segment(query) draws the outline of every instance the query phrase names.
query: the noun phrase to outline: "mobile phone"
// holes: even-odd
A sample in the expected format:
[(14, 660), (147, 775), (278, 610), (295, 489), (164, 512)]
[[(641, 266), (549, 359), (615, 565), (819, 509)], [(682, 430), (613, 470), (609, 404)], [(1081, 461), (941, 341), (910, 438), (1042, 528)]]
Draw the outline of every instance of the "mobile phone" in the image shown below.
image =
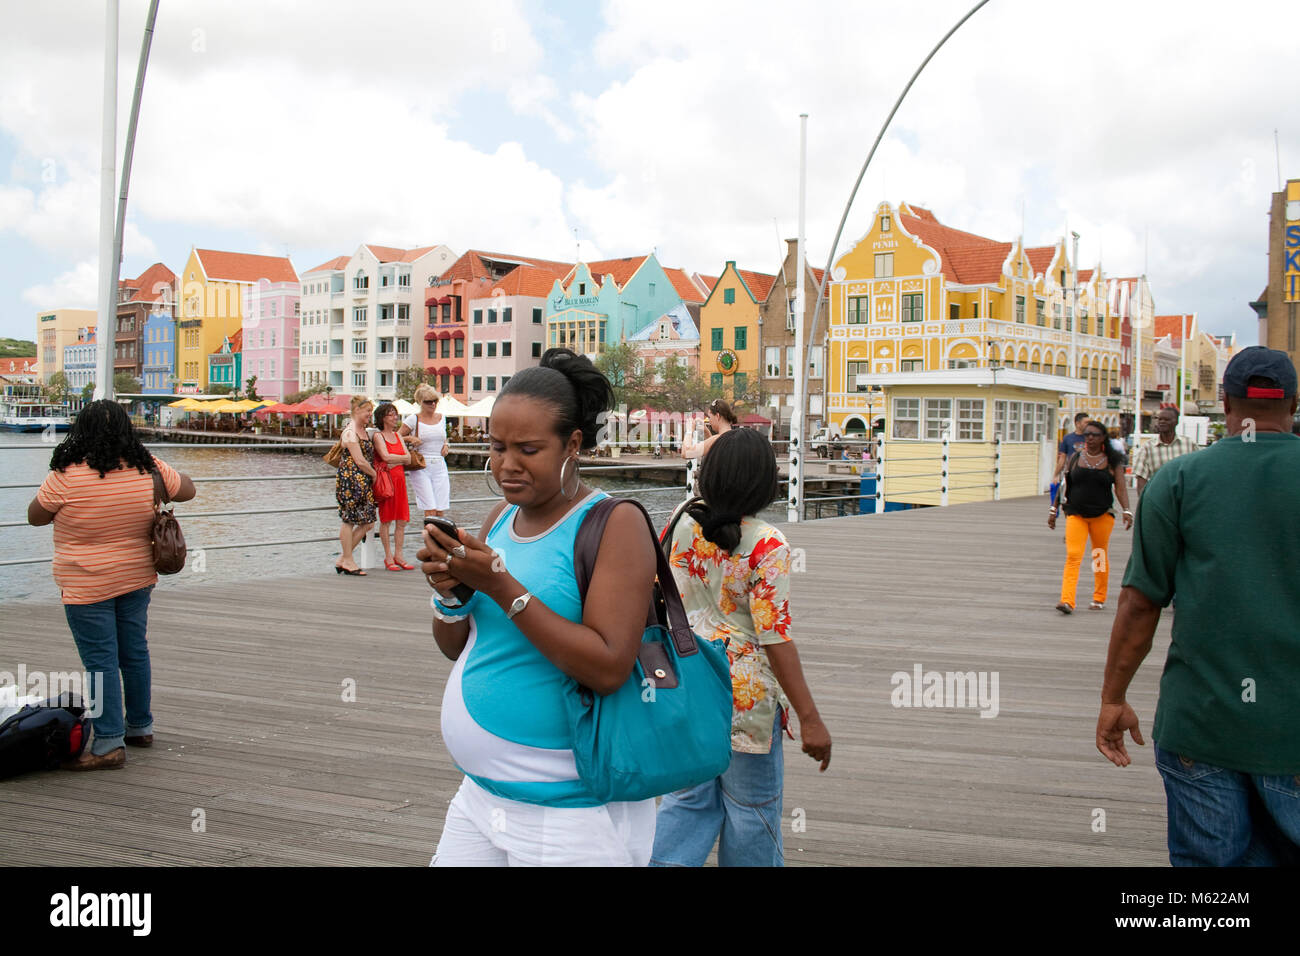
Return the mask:
[[(451, 519), (439, 516), (428, 516), (423, 519), (426, 526), (432, 526), (454, 540), (459, 540), (457, 525)], [(475, 589), (464, 583), (459, 583), (454, 587), (452, 592), (462, 605), (468, 603), (475, 593)]]

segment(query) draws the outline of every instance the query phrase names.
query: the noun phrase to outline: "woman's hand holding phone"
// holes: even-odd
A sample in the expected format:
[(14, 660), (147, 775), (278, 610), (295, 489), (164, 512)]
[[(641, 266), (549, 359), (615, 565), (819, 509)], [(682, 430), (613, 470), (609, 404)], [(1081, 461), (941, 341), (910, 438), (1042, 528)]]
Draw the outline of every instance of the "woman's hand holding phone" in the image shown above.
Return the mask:
[[(443, 517), (425, 517), (423, 530), (424, 546), (416, 555), (429, 583), (442, 594), (451, 594), (463, 603), (468, 602), (476, 590), (491, 591), (491, 585), (496, 584), (498, 560), (493, 551), (465, 531), (459, 530), (451, 520)], [(452, 552), (459, 547), (464, 547), (465, 556), (461, 557)]]

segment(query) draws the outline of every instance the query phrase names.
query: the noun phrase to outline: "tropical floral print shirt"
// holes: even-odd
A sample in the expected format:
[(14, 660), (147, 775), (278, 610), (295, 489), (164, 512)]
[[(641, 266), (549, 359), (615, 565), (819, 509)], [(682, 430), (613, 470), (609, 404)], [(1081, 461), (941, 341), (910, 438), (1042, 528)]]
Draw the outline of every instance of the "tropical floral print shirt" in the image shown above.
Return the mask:
[(730, 663), (733, 693), (732, 751), (765, 754), (770, 751), (777, 710), (789, 706), (761, 646), (789, 641), (788, 578), (790, 559), (788, 543), (780, 531), (762, 520), (746, 516), (741, 523), (741, 540), (735, 551), (729, 554), (702, 536), (698, 523), (685, 513), (675, 528), (669, 554), (674, 576), (693, 630), (703, 638), (725, 642)]

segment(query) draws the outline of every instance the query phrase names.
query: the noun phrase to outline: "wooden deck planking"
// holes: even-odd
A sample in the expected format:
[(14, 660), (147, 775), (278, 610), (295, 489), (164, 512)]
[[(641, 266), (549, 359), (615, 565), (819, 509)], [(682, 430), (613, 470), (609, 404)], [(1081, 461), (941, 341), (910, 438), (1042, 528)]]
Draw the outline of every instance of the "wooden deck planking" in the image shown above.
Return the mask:
[[(786, 856), (788, 865), (967, 865), (1000, 864), (1165, 865), (1163, 793), (1148, 748), (1137, 748), (1135, 766), (1118, 771), (1097, 754), (1091, 741), (1109, 628), (1129, 541), (1122, 529), (1112, 535), (1112, 588), (1107, 612), (1082, 610), (1064, 618), (1054, 611), (1064, 553), (1061, 532), (1045, 528), (1044, 498), (809, 522), (785, 528), (793, 547), (802, 548), (807, 570), (792, 576), (793, 632), (812, 688), (835, 742), (831, 770), (823, 776), (793, 741), (786, 740)], [(0, 784), (0, 861), (9, 863), (314, 865), (427, 863), (459, 779), (440, 741), (437, 710), (450, 664), (439, 655), (429, 633), (427, 589), (419, 575), (373, 571), (367, 579), (336, 577), (324, 562), (320, 578), (284, 579), (258, 567), (246, 583), (156, 590), (150, 617), (157, 741), (153, 750), (129, 750), (126, 770), (86, 774), (34, 774)], [(0, 669), (71, 670), (80, 667), (60, 606), (6, 605), (0, 631)], [(977, 709), (894, 708), (890, 674), (923, 670), (999, 672), (1000, 712), (994, 720), (980, 717)], [(1153, 652), (1129, 695), (1149, 733), (1169, 625), (1162, 623)], [(1091, 832), (1093, 808), (1106, 810), (1107, 832)], [(191, 832), (191, 811), (206, 812), (207, 833)], [(357, 703), (342, 700), (344, 679), (356, 680)], [(790, 830), (795, 810), (801, 810), (806, 830)]]

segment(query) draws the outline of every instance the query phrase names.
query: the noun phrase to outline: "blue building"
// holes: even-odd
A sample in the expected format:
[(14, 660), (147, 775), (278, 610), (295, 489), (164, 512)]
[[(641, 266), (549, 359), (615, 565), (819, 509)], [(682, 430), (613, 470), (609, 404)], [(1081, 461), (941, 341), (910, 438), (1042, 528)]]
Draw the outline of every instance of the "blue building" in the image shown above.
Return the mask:
[(64, 347), (63, 371), (66, 375), (70, 412), (77, 412), (82, 406), (82, 393), (86, 385), (93, 385), (96, 379), (97, 346), (96, 339), (96, 330), (92, 328), (79, 329), (76, 343)]
[(606, 344), (620, 344), (640, 332), (656, 320), (684, 302), (700, 305), (707, 296), (707, 290), (700, 287), (681, 269), (666, 269), (651, 255), (589, 263), (579, 262), (564, 279), (555, 281), (547, 305), (547, 347), (562, 346), (593, 356), (603, 352)]
[(143, 330), (142, 392), (146, 394), (173, 394), (175, 390), (175, 364), (176, 360), (175, 319), (170, 308), (149, 311)]

